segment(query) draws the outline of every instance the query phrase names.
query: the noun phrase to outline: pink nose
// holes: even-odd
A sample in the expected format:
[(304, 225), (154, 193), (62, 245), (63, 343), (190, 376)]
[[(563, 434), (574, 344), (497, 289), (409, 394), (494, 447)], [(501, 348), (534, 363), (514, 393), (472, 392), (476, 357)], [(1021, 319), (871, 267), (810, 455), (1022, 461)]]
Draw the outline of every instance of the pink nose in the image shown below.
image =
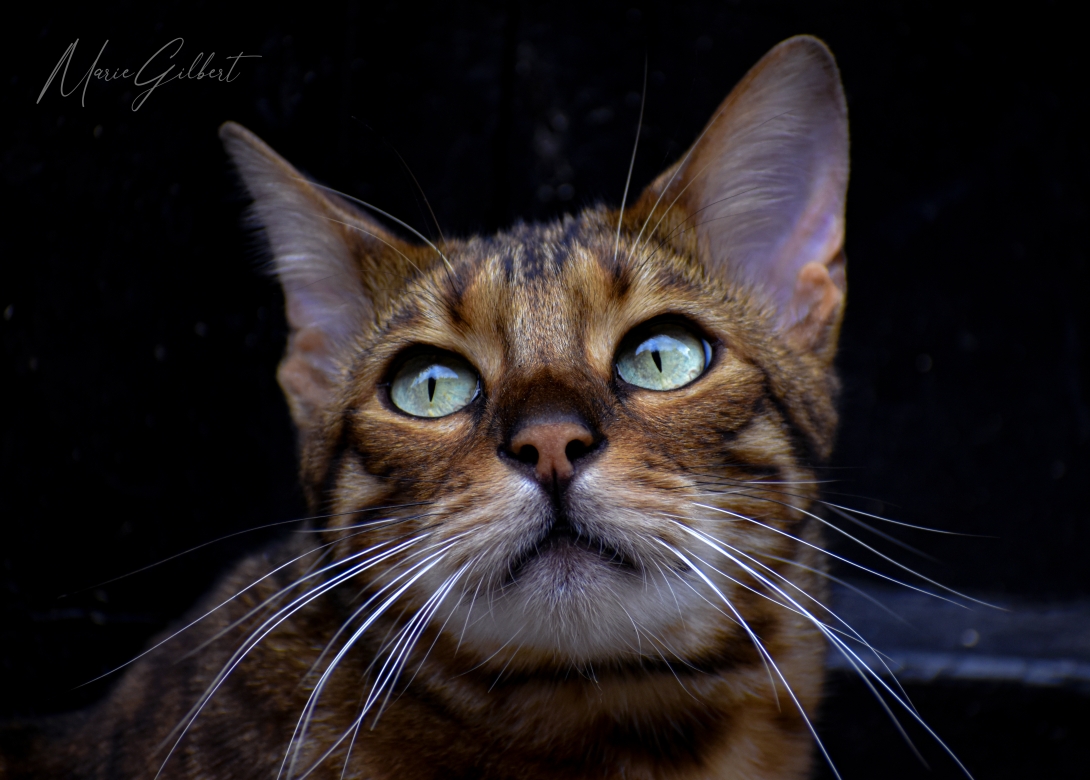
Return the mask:
[(554, 483), (568, 481), (574, 473), (573, 462), (590, 450), (595, 438), (586, 426), (577, 422), (567, 420), (533, 423), (519, 430), (510, 442), (510, 449), (520, 461), (534, 465), (536, 477), (542, 484), (551, 487)]

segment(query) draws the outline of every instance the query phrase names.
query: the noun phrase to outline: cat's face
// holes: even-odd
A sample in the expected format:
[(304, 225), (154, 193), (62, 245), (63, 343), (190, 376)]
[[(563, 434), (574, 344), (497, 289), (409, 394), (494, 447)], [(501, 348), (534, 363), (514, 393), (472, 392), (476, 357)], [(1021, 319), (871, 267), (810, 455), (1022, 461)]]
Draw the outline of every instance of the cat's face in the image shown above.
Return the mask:
[(242, 128), (225, 126), (223, 135), (253, 195), (286, 293), (292, 338), (279, 375), (301, 435), (304, 482), (314, 509), (333, 516), (325, 523), (339, 561), (376, 604), (395, 609), (489, 664), (516, 669), (656, 659), (699, 663), (710, 656), (754, 652), (754, 632), (770, 637), (786, 604), (780, 590), (816, 564), (805, 542), (815, 537), (805, 512), (814, 495), (809, 467), (829, 454), (835, 425), (833, 355), (843, 300), (843, 211), (847, 174), (846, 118), (835, 67), (823, 45), (802, 37), (775, 48), (728, 98), (691, 151), (623, 212), (594, 208), (550, 226), (520, 226), (492, 238), (446, 241), (436, 247), (413, 245), (313, 187)]
[[(705, 273), (700, 263), (652, 237), (635, 245), (636, 223), (614, 253), (616, 214), (595, 210), (556, 225), (519, 228), (494, 238), (444, 246), (451, 268), (440, 262), (410, 285), (354, 339), (349, 392), (338, 401), (344, 441), (333, 476), (336, 513), (366, 506), (408, 503), (402, 515), (423, 515), (385, 530), (399, 537), (429, 527), (408, 555), (444, 550), (419, 582), (416, 608), (454, 576), (451, 623), (464, 631), (463, 641), (490, 655), (515, 636), (524, 662), (612, 659), (641, 653), (633, 622), (682, 657), (710, 644), (724, 628), (721, 614), (704, 589), (687, 587), (677, 580), (688, 567), (675, 551), (695, 547), (679, 522), (752, 555), (790, 557), (790, 541), (737, 518), (747, 516), (790, 527), (801, 517), (760, 499), (755, 481), (802, 483), (806, 480), (768, 376), (805, 368), (766, 335), (774, 323), (744, 293)], [(375, 535), (363, 534), (348, 545), (351, 550), (374, 542)], [(729, 582), (719, 584), (737, 604), (746, 601)], [(332, 527), (352, 525), (362, 518), (344, 514)]]

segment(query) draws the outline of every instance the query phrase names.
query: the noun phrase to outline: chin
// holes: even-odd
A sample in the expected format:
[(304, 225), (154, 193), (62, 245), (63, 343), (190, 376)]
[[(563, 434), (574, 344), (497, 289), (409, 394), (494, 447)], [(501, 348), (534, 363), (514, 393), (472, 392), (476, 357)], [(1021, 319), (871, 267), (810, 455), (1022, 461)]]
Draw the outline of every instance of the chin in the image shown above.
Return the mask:
[(707, 604), (690, 589), (687, 594), (675, 586), (671, 589), (662, 575), (641, 570), (620, 556), (596, 545), (564, 539), (541, 546), (529, 559), (517, 561), (503, 574), (502, 583), (486, 593), (484, 588), (459, 600), (445, 622), (448, 632), (461, 634), (461, 642), (487, 657), (494, 656), (521, 668), (530, 665), (568, 669), (573, 665), (636, 661), (645, 657), (662, 658), (664, 653), (674, 656), (677, 644), (664, 638), (681, 636), (686, 628), (692, 629), (690, 617)]

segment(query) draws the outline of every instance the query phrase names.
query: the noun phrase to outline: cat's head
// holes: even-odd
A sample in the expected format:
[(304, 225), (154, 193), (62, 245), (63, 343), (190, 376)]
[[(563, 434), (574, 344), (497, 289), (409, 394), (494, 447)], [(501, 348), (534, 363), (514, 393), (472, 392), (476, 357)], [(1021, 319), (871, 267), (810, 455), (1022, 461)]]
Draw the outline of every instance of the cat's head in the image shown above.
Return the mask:
[[(309, 182), (245, 129), (229, 123), (220, 132), (251, 194), (285, 293), (291, 336), (278, 374), (299, 431), (303, 481), (313, 511), (322, 514), (355, 590), (389, 595), (480, 656), (536, 666), (655, 656), (693, 658), (727, 637), (746, 639), (738, 619), (756, 620), (761, 571), (780, 571), (806, 558), (798, 540), (813, 493), (811, 468), (830, 453), (836, 423), (833, 360), (845, 293), (843, 245), (848, 152), (846, 107), (834, 60), (821, 42), (803, 36), (782, 43), (762, 59), (724, 101), (692, 148), (622, 212), (599, 206), (547, 225), (520, 225), (492, 237), (444, 241), (436, 247), (402, 239), (371, 217)], [(741, 611), (733, 617), (716, 592)]]

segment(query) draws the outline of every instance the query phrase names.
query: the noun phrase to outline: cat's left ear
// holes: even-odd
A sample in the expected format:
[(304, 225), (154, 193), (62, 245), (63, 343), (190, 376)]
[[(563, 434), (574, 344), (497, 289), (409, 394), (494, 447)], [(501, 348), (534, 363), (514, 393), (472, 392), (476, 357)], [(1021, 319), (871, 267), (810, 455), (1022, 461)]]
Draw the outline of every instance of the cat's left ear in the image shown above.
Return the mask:
[(221, 138), (253, 200), (252, 216), (267, 238), (271, 255), (271, 266), (283, 287), (290, 335), (277, 375), (303, 441), (322, 426), (323, 416), (343, 382), (342, 371), (351, 357), (353, 339), (417, 266), (409, 259), (418, 249), (390, 234), (378, 223), (311, 183), (262, 141), (240, 125), (229, 122), (220, 127)]
[(847, 108), (835, 60), (825, 45), (814, 37), (800, 36), (786, 40), (768, 52), (730, 93), (689, 152), (650, 186), (641, 205), (649, 211), (657, 203), (651, 224), (670, 206), (679, 211), (684, 227), (694, 229), (698, 254), (709, 272), (748, 287), (773, 307), (778, 331), (795, 347), (832, 357), (842, 312), (846, 284), (843, 252), (845, 204), (849, 170)]

